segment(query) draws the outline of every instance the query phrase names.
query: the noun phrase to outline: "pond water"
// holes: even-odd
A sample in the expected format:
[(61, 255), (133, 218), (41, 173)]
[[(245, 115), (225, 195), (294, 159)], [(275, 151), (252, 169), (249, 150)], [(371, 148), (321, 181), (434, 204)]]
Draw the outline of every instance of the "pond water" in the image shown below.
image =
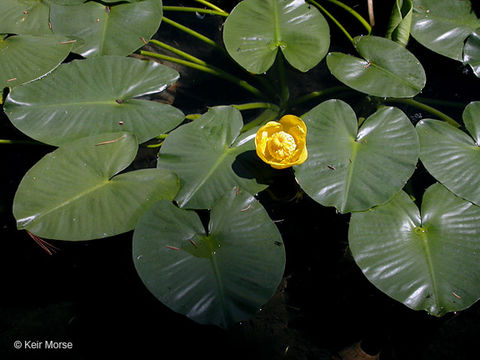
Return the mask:
[[(282, 171), (273, 187), (257, 196), (282, 232), (287, 254), (285, 277), (277, 293), (255, 318), (226, 331), (214, 327), (198, 325), (162, 305), (143, 285), (134, 268), (131, 253), (131, 233), (98, 241), (82, 242), (51, 242), (60, 250), (50, 257), (24, 232), (17, 232), (11, 210), (15, 190), (26, 171), (45, 154), (54, 148), (46, 146), (1, 145), (0, 241), (2, 246), (0, 265), (0, 353), (3, 358), (39, 358), (45, 353), (34, 349), (14, 350), (14, 341), (40, 341), (51, 340), (72, 343), (73, 349), (48, 351), (49, 358), (74, 359), (90, 359), (102, 355), (112, 357), (122, 354), (143, 358), (142, 354), (149, 353), (160, 358), (181, 359), (191, 356), (222, 359), (333, 359), (339, 351), (360, 341), (367, 352), (373, 354), (380, 352), (382, 360), (470, 359), (469, 352), (475, 353), (480, 327), (480, 303), (467, 310), (438, 319), (421, 312), (415, 312), (385, 295), (368, 282), (356, 265), (348, 251), (347, 236), (349, 216), (336, 214), (334, 209), (321, 206), (300, 192), (290, 171)], [(409, 47), (426, 69), (428, 84), (420, 97), (465, 104), (479, 98), (479, 80), (461, 63), (437, 56), (412, 41)], [(187, 113), (205, 112), (206, 106), (249, 102), (248, 95), (219, 80), (184, 69), (179, 69), (183, 78), (172, 94), (176, 105)], [(299, 84), (291, 91), (301, 93), (337, 85), (321, 64), (319, 68), (305, 75), (290, 71), (288, 75), (292, 84)], [(233, 69), (233, 64), (221, 62), (216, 54), (177, 34), (175, 39), (201, 58)], [(201, 19), (172, 14), (171, 18), (180, 18), (187, 26), (202, 21), (202, 31), (213, 38), (218, 36), (219, 20), (206, 17)], [(1, 138), (20, 139), (26, 138), (13, 128), (2, 112), (0, 122)], [(421, 168), (411, 181), (420, 194), (432, 181)], [(462, 108), (446, 105), (437, 108), (460, 120)], [(401, 107), (414, 122), (427, 115), (413, 108)], [(338, 31), (332, 29), (332, 36), (340, 40), (333, 43), (340, 48), (349, 46)], [(358, 110), (370, 106), (363, 97), (351, 105)], [(377, 13), (389, 14), (389, 7), (383, 2), (378, 2)], [(364, 10), (366, 1), (350, 1), (349, 4)], [(164, 39), (171, 30), (162, 27), (157, 36)], [(313, 102), (297, 109), (299, 114), (317, 104)], [(378, 29), (385, 27), (385, 19), (377, 18)], [(150, 153), (140, 161), (149, 161)], [(223, 2), (227, 9), (233, 2)]]

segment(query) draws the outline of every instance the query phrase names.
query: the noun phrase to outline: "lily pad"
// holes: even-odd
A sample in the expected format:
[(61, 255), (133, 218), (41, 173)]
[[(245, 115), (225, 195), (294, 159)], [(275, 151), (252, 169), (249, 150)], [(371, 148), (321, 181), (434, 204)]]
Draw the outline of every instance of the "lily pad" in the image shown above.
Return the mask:
[(297, 179), (303, 190), (316, 201), (325, 206), (334, 206), (341, 213), (365, 210), (373, 206), (387, 202), (403, 187), (414, 171), (418, 160), (418, 139), (413, 126), (406, 115), (395, 107), (383, 107), (365, 120), (359, 130), (356, 115), (349, 105), (339, 100), (328, 100), (315, 107), (303, 117), (307, 127), (307, 145), (309, 156), (306, 162), (294, 168)]
[(20, 130), (29, 136), (42, 142), (54, 145), (61, 145), (82, 137), (104, 132), (121, 131), (132, 131), (141, 143), (172, 129), (184, 120), (184, 116), (181, 111), (170, 105), (136, 98), (144, 95), (159, 92), (177, 80), (179, 76), (176, 71), (160, 64), (137, 59), (115, 56), (104, 56), (85, 60), (79, 60), (59, 66), (55, 72), (37, 81), (14, 88), (7, 98), (5, 105), (5, 112), (13, 124)]
[(403, 46), (391, 40), (374, 36), (355, 37), (356, 48), (362, 58), (337, 52), (329, 53), (327, 57), (327, 65), (330, 71), (339, 81), (356, 90), (373, 96), (386, 97), (406, 98), (415, 96), (422, 90), (426, 82), (426, 77), (424, 69), (416, 57)]
[[(48, 73), (57, 67), (68, 55), (72, 49), (72, 45), (65, 37), (55, 36), (50, 34), (41, 36), (27, 35), (17, 35), (4, 38), (0, 37), (0, 88), (11, 87), (36, 79)], [(36, 60), (32, 61), (32, 54), (34, 54)]]
[(262, 206), (251, 195), (231, 188), (215, 205), (210, 214), (210, 222), (207, 231), (195, 212), (177, 208), (169, 201), (159, 201), (141, 218), (134, 232), (133, 245), (133, 257), (136, 269), (147, 288), (163, 303), (173, 310), (187, 316), (197, 322), (204, 324), (213, 324), (225, 328), (254, 315), (273, 295), (282, 277), (285, 264), (285, 251), (280, 233)]
[(13, 34), (34, 35), (53, 34), (49, 26), (49, 9), (50, 1), (44, 0), (0, 0), (0, 34)]
[(248, 71), (258, 74), (267, 71), (274, 62), (279, 48), (293, 68), (305, 72), (318, 64), (325, 56), (329, 48), (330, 40), (328, 23), (317, 9), (301, 0), (244, 0), (235, 7), (225, 22), (223, 37), (226, 48), (231, 57)]
[(161, 0), (144, 0), (133, 2), (116, 4), (109, 6), (94, 2), (88, 2), (78, 5), (64, 5), (52, 4), (50, 14), (53, 31), (80, 40), (72, 51), (86, 57), (102, 55), (118, 55), (125, 56), (130, 54), (144, 45), (144, 41), (148, 41), (159, 28), (163, 13)]
[(463, 57), (463, 50), (465, 41), (475, 29), (480, 28), (480, 21), (472, 10), (470, 0), (450, 0), (446, 1), (430, 0), (414, 0), (414, 12), (412, 22), (411, 34), (417, 41), (429, 49), (444, 56), (457, 60), (462, 61)]
[(205, 114), (191, 123), (182, 126), (170, 133), (162, 145), (159, 155), (157, 167), (171, 170), (177, 174), (181, 180), (182, 187), (176, 199), (180, 207), (203, 209), (209, 209), (223, 194), (234, 186), (238, 186), (254, 194), (264, 189), (268, 186), (261, 183), (261, 179), (255, 179), (263, 170), (269, 168), (256, 156), (254, 141), (256, 129), (240, 134), (243, 124), (240, 112), (232, 107), (221, 106), (212, 108)]
[(111, 236), (132, 230), (143, 213), (155, 202), (161, 199), (173, 199), (179, 188), (178, 178), (171, 171), (156, 169), (145, 169), (119, 174), (134, 160), (138, 147), (135, 137), (128, 133), (110, 133), (84, 138), (62, 147), (47, 155), (31, 168), (23, 178), (15, 195), (13, 211), (19, 229), (25, 229), (38, 236), (51, 239), (68, 240), (87, 240)]
[(480, 207), (458, 197), (438, 183), (428, 188), (424, 195), (420, 212), (408, 195), (403, 191), (396, 195), (389, 203), (377, 207), (369, 211), (352, 214), (349, 231), (349, 245), (355, 260), (367, 278), (382, 291), (396, 300), (415, 310), (425, 310), (436, 316), (441, 316), (448, 312), (466, 309), (480, 298)]
[(480, 102), (472, 102), (466, 108), (463, 115), (465, 125), (471, 136), (442, 121), (430, 119), (423, 119), (416, 126), (420, 142), (420, 158), (428, 172), (451, 191), (457, 195), (474, 203), (480, 205), (480, 165)]
[(480, 29), (476, 29), (478, 30), (471, 35), (470, 35), (465, 44), (464, 49), (464, 57), (463, 59), (464, 63), (468, 63), (477, 77), (480, 77)]

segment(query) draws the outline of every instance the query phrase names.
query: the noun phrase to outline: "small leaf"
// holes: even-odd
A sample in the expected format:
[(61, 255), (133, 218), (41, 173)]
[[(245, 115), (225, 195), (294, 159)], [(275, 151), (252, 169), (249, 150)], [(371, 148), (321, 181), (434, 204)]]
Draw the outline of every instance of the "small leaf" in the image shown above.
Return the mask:
[(213, 324), (225, 328), (254, 315), (269, 299), (274, 293), (282, 277), (285, 264), (285, 253), (281, 236), (265, 210), (252, 196), (244, 192), (230, 189), (214, 206), (211, 212), (208, 231), (205, 230), (199, 218), (194, 212), (177, 208), (171, 202), (161, 201), (155, 204), (140, 220), (135, 230), (133, 240), (133, 258), (137, 272), (146, 286), (160, 301), (173, 310), (187, 316), (197, 322), (204, 324)]
[(349, 237), (350, 248), (355, 260), (367, 278), (382, 291), (396, 300), (415, 310), (425, 310), (436, 316), (441, 316), (450, 311), (458, 311), (467, 308), (480, 298), (480, 267), (478, 266), (480, 258), (480, 208), (454, 195), (441, 185), (437, 183), (428, 188), (424, 195), (420, 213), (408, 195), (403, 191), (399, 193), (388, 203), (365, 212), (353, 213), (350, 220)]
[(144, 0), (127, 3), (116, 4), (108, 7), (97, 2), (87, 2), (83, 4), (67, 6), (52, 4), (50, 14), (53, 31), (77, 39), (81, 39), (72, 51), (86, 57), (105, 55), (114, 55), (127, 56), (144, 45), (144, 41), (148, 41), (159, 28), (163, 13), (161, 0)]
[(417, 58), (401, 45), (385, 38), (373, 36), (362, 36), (355, 38), (357, 51), (364, 59), (341, 53), (330, 53), (327, 57), (327, 64), (330, 71), (336, 78), (351, 88), (374, 96), (403, 98), (412, 97), (419, 93), (425, 85), (426, 81), (425, 71)]
[(330, 40), (328, 23), (317, 9), (301, 0), (244, 0), (235, 7), (225, 22), (223, 37), (226, 48), (231, 57), (250, 72), (258, 74), (267, 71), (274, 62), (279, 48), (289, 63), (295, 68), (303, 72), (307, 71), (319, 63), (328, 51)]
[(181, 111), (169, 105), (137, 98), (145, 95), (162, 91), (169, 85), (176, 81), (179, 76), (176, 71), (158, 63), (131, 58), (115, 56), (104, 56), (85, 60), (78, 60), (62, 65), (48, 76), (34, 82), (17, 87), (8, 95), (5, 105), (5, 111), (10, 120), (18, 129), (34, 139), (53, 145), (61, 145), (82, 137), (104, 132), (121, 131), (132, 131), (141, 143), (170, 130), (182, 122), (184, 116)]
[(409, 39), (412, 19), (413, 9), (413, 0), (396, 0), (392, 12), (388, 26), (386, 38), (390, 39), (406, 47)]
[(468, 63), (477, 77), (480, 77), (480, 29), (476, 29), (478, 30), (471, 35), (470, 35), (465, 44), (464, 49), (464, 57), (463, 59), (464, 63)]
[(309, 156), (305, 163), (295, 167), (295, 174), (300, 185), (305, 192), (316, 201), (325, 206), (334, 206), (342, 213), (365, 210), (375, 205), (387, 202), (402, 188), (414, 171), (418, 158), (418, 139), (413, 126), (404, 113), (394, 107), (383, 107), (364, 121), (359, 130), (355, 113), (349, 105), (339, 100), (329, 100), (315, 107), (304, 116), (304, 120), (307, 125), (307, 145)]
[(464, 122), (471, 136), (442, 121), (429, 119), (424, 119), (419, 122), (416, 127), (420, 142), (420, 159), (429, 173), (456, 195), (480, 205), (480, 189), (478, 185), (480, 181), (480, 102), (472, 102), (465, 109), (463, 116)]
[(157, 167), (169, 169), (179, 175), (183, 186), (176, 199), (180, 207), (203, 209), (208, 209), (229, 189), (235, 186), (239, 186), (251, 193), (256, 193), (268, 187), (255, 178), (260, 172), (268, 168), (256, 155), (254, 141), (255, 134), (254, 130), (240, 134), (243, 124), (240, 112), (232, 107), (221, 106), (212, 108), (205, 114), (191, 123), (182, 126), (170, 133), (162, 145), (159, 155)]
[(120, 174), (134, 159), (137, 151), (137, 140), (129, 133), (109, 133), (81, 139), (66, 146), (61, 147), (43, 158), (29, 170), (22, 180), (16, 193), (13, 208), (18, 228), (27, 230), (40, 237), (63, 240), (87, 240), (116, 235), (133, 229), (141, 215), (155, 202), (161, 199), (173, 199), (179, 188), (178, 180), (175, 174), (165, 170), (153, 169), (138, 170)]
[(450, 0), (446, 1), (430, 0), (414, 0), (414, 12), (412, 22), (411, 35), (422, 45), (435, 52), (450, 58), (457, 60), (462, 61), (463, 55), (464, 42), (476, 29), (480, 27), (480, 21), (472, 10), (470, 0)]

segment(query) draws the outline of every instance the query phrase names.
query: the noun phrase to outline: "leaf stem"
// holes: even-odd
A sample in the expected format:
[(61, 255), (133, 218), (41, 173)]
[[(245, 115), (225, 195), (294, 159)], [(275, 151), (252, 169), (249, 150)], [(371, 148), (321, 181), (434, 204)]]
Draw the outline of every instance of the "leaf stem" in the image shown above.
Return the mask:
[(205, 0), (193, 0), (204, 5), (210, 8), (219, 12), (226, 13), (224, 14), (228, 15), (228, 13), (222, 9), (215, 5)]
[(385, 102), (390, 103), (400, 103), (412, 106), (424, 111), (428, 112), (436, 116), (440, 119), (444, 121), (457, 128), (461, 126), (459, 123), (449, 116), (442, 112), (430, 106), (416, 100), (412, 99), (387, 98)]
[(294, 100), (291, 104), (292, 105), (299, 105), (306, 102), (316, 98), (321, 97), (327, 96), (336, 93), (345, 92), (349, 92), (354, 91), (350, 88), (345, 86), (337, 86), (329, 88), (323, 90), (315, 91), (312, 92), (299, 97)]
[(156, 53), (142, 50), (139, 51), (140, 55), (148, 56), (178, 64), (183, 65), (187, 67), (193, 68), (216, 76), (233, 83), (238, 86), (248, 91), (254, 95), (261, 98), (265, 97), (263, 93), (255, 87), (250, 84), (244, 80), (238, 78), (222, 70), (210, 65), (204, 65), (190, 61), (179, 59), (174, 57)]
[(221, 11), (214, 10), (208, 9), (191, 7), (175, 6), (163, 6), (163, 10), (167, 11), (188, 12), (202, 13), (206, 14), (215, 15), (226, 17), (228, 16), (228, 13)]
[(231, 105), (235, 108), (241, 111), (247, 110), (260, 109), (262, 108), (267, 109), (271, 109), (278, 112), (280, 108), (276, 105), (271, 103), (263, 102), (252, 102), (254, 103), (250, 103), (235, 105)]
[(176, 48), (158, 40), (152, 39), (149, 42), (159, 47), (169, 51), (185, 59), (200, 65), (207, 66), (209, 65), (204, 61), (194, 56)]
[(313, 0), (307, 0), (314, 5), (328, 16), (337, 26), (345, 35), (350, 41), (353, 45), (354, 43), (353, 37), (348, 33), (348, 32), (335, 17), (322, 6), (315, 1)]
[(225, 50), (214, 41), (211, 39), (189, 28), (170, 19), (163, 16), (162, 21), (188, 34), (202, 41), (207, 44), (216, 48), (223, 52), (225, 52)]
[(345, 10), (359, 21), (364, 27), (367, 31), (369, 36), (371, 34), (372, 30), (372, 28), (370, 24), (356, 11), (352, 8), (340, 1), (336, 0), (325, 0), (332, 3), (344, 9)]
[(16, 140), (4, 139), (0, 139), (0, 144), (17, 145), (43, 145), (47, 146), (49, 145), (40, 142), (24, 140)]

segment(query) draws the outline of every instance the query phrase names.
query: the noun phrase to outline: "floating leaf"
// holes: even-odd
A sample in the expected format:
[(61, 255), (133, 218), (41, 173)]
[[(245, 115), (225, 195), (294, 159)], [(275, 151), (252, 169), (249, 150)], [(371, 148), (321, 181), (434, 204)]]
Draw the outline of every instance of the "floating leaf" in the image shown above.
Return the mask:
[(416, 57), (401, 45), (393, 41), (384, 38), (373, 36), (363, 36), (355, 38), (357, 52), (364, 58), (360, 58), (338, 52), (330, 53), (327, 57), (327, 64), (330, 71), (336, 78), (351, 88), (374, 96), (403, 98), (412, 97), (419, 93), (425, 85), (426, 81), (425, 71)]
[(0, 34), (15, 34), (34, 35), (53, 34), (49, 27), (49, 5), (50, 1), (42, 0), (0, 0)]
[(82, 137), (104, 132), (121, 131), (132, 131), (141, 143), (172, 129), (184, 119), (183, 112), (169, 105), (147, 100), (135, 99), (141, 96), (161, 91), (174, 82), (179, 76), (175, 70), (154, 62), (143, 61), (138, 59), (115, 56), (104, 56), (85, 60), (78, 60), (61, 66), (48, 76), (34, 82), (17, 87), (8, 95), (5, 105), (5, 112), (14, 125), (20, 130), (34, 139), (53, 145), (60, 145)]
[(307, 145), (309, 156), (305, 163), (295, 167), (295, 174), (300, 185), (305, 192), (316, 201), (325, 206), (334, 206), (342, 213), (365, 210), (375, 205), (387, 202), (402, 188), (413, 173), (418, 159), (418, 139), (413, 126), (405, 114), (397, 108), (383, 107), (364, 121), (359, 130), (356, 115), (349, 105), (339, 100), (329, 100), (317, 106), (307, 113), (303, 118), (307, 126)]
[(181, 178), (182, 187), (176, 199), (180, 207), (203, 209), (209, 208), (227, 191), (237, 185), (251, 193), (257, 193), (267, 187), (255, 179), (255, 175), (261, 170), (267, 168), (256, 155), (254, 142), (255, 132), (251, 131), (240, 134), (243, 123), (240, 112), (234, 108), (222, 106), (212, 108), (203, 116), (189, 124), (184, 125), (170, 133), (162, 145), (159, 155), (157, 167), (170, 169)]
[(472, 137), (448, 124), (439, 120), (423, 119), (416, 126), (420, 142), (420, 159), (429, 173), (456, 195), (480, 205), (480, 163), (480, 102), (472, 102), (466, 108), (463, 115), (465, 125)]
[(396, 300), (415, 310), (425, 310), (436, 316), (441, 316), (450, 311), (458, 311), (467, 308), (480, 298), (480, 208), (454, 195), (438, 183), (428, 188), (424, 195), (420, 213), (408, 195), (402, 191), (388, 203), (377, 207), (369, 211), (352, 214), (350, 223), (349, 236), (350, 249), (358, 265), (369, 280), (382, 291)]
[(95, 2), (87, 2), (83, 4), (67, 6), (52, 4), (50, 15), (53, 31), (73, 38), (82, 40), (72, 51), (85, 57), (103, 55), (118, 55), (125, 56), (130, 54), (144, 45), (144, 41), (148, 41), (159, 28), (163, 13), (161, 0), (145, 0), (108, 6)]
[(235, 7), (225, 22), (223, 37), (226, 48), (231, 57), (250, 72), (259, 74), (268, 70), (274, 62), (279, 48), (289, 63), (298, 70), (305, 72), (319, 63), (328, 51), (330, 40), (328, 23), (317, 9), (301, 0), (244, 0)]
[(406, 47), (410, 36), (410, 31), (412, 19), (413, 9), (413, 0), (396, 0), (394, 5), (388, 26), (386, 38), (390, 39)]
[[(51, 35), (36, 36), (32, 35), (17, 35), (4, 38), (0, 37), (0, 88), (11, 87), (36, 79), (48, 73), (58, 66), (68, 55), (72, 49), (72, 45), (63, 37)], [(34, 54), (34, 61), (32, 61), (32, 54)]]
[(464, 44), (465, 40), (476, 29), (480, 27), (480, 21), (472, 10), (470, 0), (450, 0), (446, 1), (430, 0), (414, 0), (414, 11), (411, 32), (412, 36), (420, 43), (431, 50), (447, 57), (457, 60), (462, 61)]
[(199, 217), (192, 211), (179, 209), (169, 202), (161, 201), (157, 203), (141, 218), (134, 232), (133, 245), (133, 259), (138, 273), (148, 289), (162, 302), (173, 310), (185, 315), (202, 324), (214, 324), (224, 328), (251, 317), (265, 304), (274, 293), (282, 277), (285, 263), (285, 253), (280, 233), (262, 206), (250, 194), (235, 189), (229, 191), (216, 203), (211, 212), (208, 231), (204, 229)]
[(48, 154), (29, 170), (22, 180), (15, 196), (13, 210), (19, 229), (25, 229), (40, 237), (64, 240), (87, 240), (116, 235), (133, 229), (140, 217), (153, 203), (161, 199), (173, 199), (178, 191), (179, 185), (176, 175), (166, 170), (154, 169), (143, 169), (120, 174), (134, 159), (137, 151), (137, 142), (134, 136), (128, 133), (112, 133), (97, 135), (79, 140)]
[(464, 47), (464, 56), (463, 61), (469, 64), (473, 71), (476, 76), (480, 78), (480, 29), (476, 29), (478, 30), (472, 34), (467, 40)]

